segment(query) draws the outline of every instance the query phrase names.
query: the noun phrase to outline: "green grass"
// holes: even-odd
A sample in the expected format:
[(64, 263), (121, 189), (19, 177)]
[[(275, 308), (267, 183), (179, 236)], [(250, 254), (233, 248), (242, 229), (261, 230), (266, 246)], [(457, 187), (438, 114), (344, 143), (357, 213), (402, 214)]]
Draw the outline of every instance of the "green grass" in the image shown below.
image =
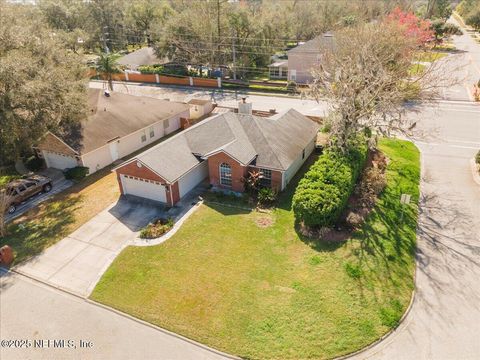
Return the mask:
[(11, 181), (15, 179), (20, 177), (20, 175), (18, 174), (13, 166), (0, 170), (0, 187), (1, 187), (7, 184)]
[(55, 195), (49, 200), (32, 209), (9, 224), (7, 237), (0, 238), (0, 247), (7, 244), (13, 248), (15, 256), (14, 265), (22, 262), (40, 253), (45, 249), (62, 239), (94, 216), (117, 199), (119, 195), (119, 191), (115, 175), (105, 168), (82, 180), (64, 192)]
[(416, 63), (417, 64), (412, 64), (409, 69), (409, 75), (412, 76), (422, 75), (425, 71), (426, 70), (426, 66), (422, 64)]
[[(345, 243), (325, 243), (304, 238), (296, 232), (291, 203), (294, 186), (290, 186), (281, 196), (277, 207), (272, 213), (260, 213), (212, 204), (202, 206), (190, 217), (173, 237), (161, 245), (149, 247), (127, 247), (117, 258), (98, 283), (91, 298), (170, 330), (229, 353), (252, 359), (323, 359), (345, 354), (366, 346), (397, 325), (410, 300), (413, 287), (414, 257), (419, 175), (419, 154), (413, 143), (397, 140), (382, 140), (380, 146), (390, 159), (387, 175), (388, 183), (375, 210), (368, 218), (362, 230)], [(399, 202), (401, 193), (412, 193), (413, 204), (405, 210), (403, 221), (398, 220), (401, 209)], [(271, 227), (260, 227), (256, 221), (270, 217)]]
[(420, 51), (415, 54), (414, 59), (415, 61), (422, 62), (435, 62), (448, 55), (449, 54), (444, 52), (426, 51)]

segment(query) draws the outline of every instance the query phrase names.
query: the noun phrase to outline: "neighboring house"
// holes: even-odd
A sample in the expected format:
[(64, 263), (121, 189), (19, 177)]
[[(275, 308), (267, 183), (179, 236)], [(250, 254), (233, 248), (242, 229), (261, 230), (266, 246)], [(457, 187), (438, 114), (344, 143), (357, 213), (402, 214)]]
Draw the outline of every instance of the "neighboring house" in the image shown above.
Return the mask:
[(212, 116), (142, 153), (114, 169), (122, 194), (139, 196), (173, 205), (206, 178), (212, 186), (237, 192), (244, 192), (244, 178), (248, 176), (249, 171), (258, 171), (263, 173), (263, 184), (279, 191), (284, 189), (314, 149), (319, 125), (292, 109), (284, 113), (268, 118), (262, 118), (247, 114), (228, 112)]
[(213, 108), (213, 104), (211, 100), (195, 99), (191, 99), (191, 100), (187, 102), (190, 107), (190, 118), (193, 119), (197, 119), (212, 112)]
[(99, 89), (89, 89), (89, 99), (88, 104), (89, 116), (83, 120), (77, 130), (66, 136), (61, 136), (48, 132), (36, 149), (38, 154), (45, 159), (47, 167), (62, 169), (78, 166), (88, 167), (90, 174), (147, 145), (180, 128), (181, 119), (188, 119), (190, 110), (187, 104), (130, 95), (119, 93), (112, 93), (107, 96)]
[(288, 56), (288, 80), (301, 84), (306, 84), (312, 82), (313, 78), (311, 70), (321, 62), (321, 55), (324, 49), (331, 47), (333, 42), (333, 34), (329, 33), (325, 33), (292, 49), (287, 52)]
[(118, 59), (117, 63), (126, 67), (130, 70), (137, 70), (139, 66), (146, 65), (153, 65), (169, 63), (167, 58), (162, 59), (157, 57), (152, 47), (145, 47), (130, 53)]
[(273, 63), (269, 65), (269, 78), (272, 79), (287, 79), (288, 75), (288, 60), (281, 60)]

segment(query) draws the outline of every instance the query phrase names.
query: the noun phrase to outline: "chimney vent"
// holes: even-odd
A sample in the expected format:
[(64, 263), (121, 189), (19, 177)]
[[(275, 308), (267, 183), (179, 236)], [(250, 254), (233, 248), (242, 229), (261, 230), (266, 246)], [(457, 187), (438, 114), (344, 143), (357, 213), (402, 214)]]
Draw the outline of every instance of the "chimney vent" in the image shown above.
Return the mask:
[(241, 102), (238, 103), (238, 112), (239, 114), (243, 114), (252, 115), (252, 103), (248, 103), (246, 102), (246, 98), (244, 97)]

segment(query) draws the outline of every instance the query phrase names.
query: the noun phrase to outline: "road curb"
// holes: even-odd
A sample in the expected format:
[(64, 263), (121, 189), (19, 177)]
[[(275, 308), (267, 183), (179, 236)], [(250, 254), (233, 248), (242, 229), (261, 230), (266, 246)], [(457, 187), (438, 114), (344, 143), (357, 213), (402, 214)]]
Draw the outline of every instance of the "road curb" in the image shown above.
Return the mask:
[(0, 272), (4, 274), (12, 273), (16, 275), (22, 276), (30, 280), (60, 291), (69, 295), (71, 295), (80, 300), (82, 300), (92, 305), (114, 313), (125, 318), (127, 318), (138, 323), (156, 330), (168, 335), (184, 341), (210, 352), (229, 359), (237, 360), (241, 360), (241, 358), (210, 347), (181, 335), (155, 325), (135, 317), (111, 307), (100, 303), (62, 287), (54, 285), (16, 270), (12, 269), (0, 268)]
[(225, 353), (219, 350), (215, 349), (184, 336), (173, 332), (150, 323), (130, 315), (114, 308), (95, 301), (88, 298), (83, 299), (89, 303), (95, 306), (99, 307), (136, 322), (149, 327), (166, 334), (176, 338), (187, 342), (198, 347), (229, 359), (237, 360), (241, 360), (241, 358), (236, 356)]

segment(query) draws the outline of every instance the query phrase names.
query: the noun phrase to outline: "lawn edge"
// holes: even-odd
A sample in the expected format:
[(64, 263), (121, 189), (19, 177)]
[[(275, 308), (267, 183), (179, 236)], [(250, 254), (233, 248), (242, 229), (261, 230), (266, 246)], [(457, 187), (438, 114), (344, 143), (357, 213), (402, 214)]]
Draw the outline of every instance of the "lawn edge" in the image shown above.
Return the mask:
[[(332, 358), (332, 360), (338, 360), (349, 359), (353, 357), (364, 353), (382, 343), (388, 338), (396, 334), (398, 329), (404, 324), (405, 320), (411, 311), (415, 301), (416, 296), (417, 270), (417, 246), (416, 244), (415, 254), (414, 258), (415, 258), (414, 264), (413, 283), (414, 287), (411, 293), (410, 301), (405, 311), (396, 326), (392, 328), (379, 338), (371, 343), (367, 345), (363, 348), (346, 354), (338, 357)], [(422, 163), (423, 165), (423, 154), (418, 146), (414, 142), (407, 139), (398, 138), (397, 140), (401, 140), (411, 142), (419, 152), (419, 157), (420, 177), (418, 185), (421, 195), (421, 181), (423, 170)], [(418, 221), (418, 213), (417, 216), (417, 221), (416, 234), (418, 239), (419, 222)]]
[(416, 294), (416, 281), (417, 267), (415, 261), (415, 269), (413, 278), (414, 282), (414, 288), (412, 291), (410, 301), (408, 306), (401, 318), (396, 326), (392, 328), (378, 339), (369, 344), (365, 347), (361, 349), (355, 351), (338, 357), (332, 358), (332, 360), (339, 360), (348, 359), (361, 354), (373, 348), (378, 345), (391, 336), (393, 336), (400, 327), (404, 322), (406, 318), (409, 314), (413, 306), (415, 300)]
[(241, 360), (241, 358), (216, 349), (187, 337), (164, 328), (158, 326), (133, 316), (129, 314), (107, 305), (101, 303), (91, 299), (88, 297), (83, 298), (86, 302), (96, 306), (112, 312), (116, 314), (134, 321), (141, 324), (149, 327), (173, 337), (185, 341), (198, 347), (224, 357), (235, 360)]
[(100, 303), (60, 286), (55, 286), (42, 280), (28, 275), (16, 270), (0, 267), (0, 274), (5, 275), (11, 273), (17, 276), (25, 277), (31, 281), (39, 283), (49, 288), (55, 289), (62, 292), (84, 301), (94, 306), (102, 308), (118, 315), (154, 329), (168, 335), (187, 342), (205, 350), (224, 357), (235, 360), (241, 360), (241, 358), (221, 351), (174, 332), (170, 331), (166, 329), (140, 319), (114, 308), (104, 304)]

